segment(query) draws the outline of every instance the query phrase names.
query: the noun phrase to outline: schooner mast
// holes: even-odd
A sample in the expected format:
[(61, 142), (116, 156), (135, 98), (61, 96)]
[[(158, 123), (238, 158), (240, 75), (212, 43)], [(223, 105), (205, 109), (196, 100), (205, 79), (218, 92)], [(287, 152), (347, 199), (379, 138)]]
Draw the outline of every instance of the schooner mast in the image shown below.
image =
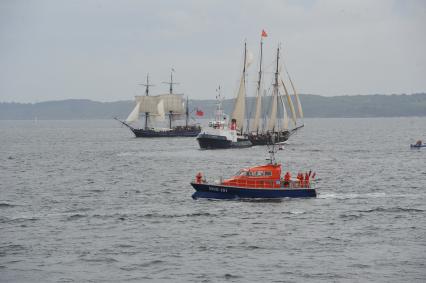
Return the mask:
[(236, 121), (236, 126), (240, 133), (241, 135), (243, 132), (244, 121), (245, 111), (245, 102), (246, 104), (245, 98), (246, 94), (245, 83), (246, 70), (248, 66), (249, 66), (251, 62), (250, 62), (251, 58), (249, 58), (250, 60), (247, 60), (247, 50), (246, 41), (244, 44), (244, 55), (243, 70), (240, 82), (240, 84), (238, 92), (233, 111), (231, 117), (231, 121), (234, 120)]
[(256, 102), (255, 115), (253, 129), (258, 135), (259, 129), (259, 123), (261, 115), (262, 105), (261, 107), (262, 97), (262, 68), (263, 48), (263, 36), (264, 38), (263, 34), (261, 37), (260, 46), (260, 59), (258, 77), (256, 92)]
[(271, 109), (270, 118), (268, 121), (267, 130), (271, 132), (273, 132), (277, 130), (275, 127), (276, 123), (278, 95), (278, 86), (279, 66), (279, 52), (280, 48), (278, 46), (277, 50), (276, 67), (276, 71), (274, 75), (273, 93), (272, 100), (272, 104)]

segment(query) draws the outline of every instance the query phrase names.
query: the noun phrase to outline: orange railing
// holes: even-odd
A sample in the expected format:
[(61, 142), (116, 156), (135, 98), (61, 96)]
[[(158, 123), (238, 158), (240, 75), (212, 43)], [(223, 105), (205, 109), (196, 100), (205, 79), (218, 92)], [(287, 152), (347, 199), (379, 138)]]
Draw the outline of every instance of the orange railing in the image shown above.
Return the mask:
[(290, 182), (287, 187), (286, 185), (285, 187), (284, 182), (285, 181), (281, 180), (278, 186), (275, 182), (277, 181), (255, 180), (234, 180), (226, 182), (226, 185), (233, 186), (239, 186), (257, 188), (277, 188), (275, 189), (283, 188), (283, 189), (287, 188), (291, 189), (302, 188), (311, 188), (312, 184), (312, 182), (308, 182), (307, 184), (304, 182), (294, 181), (290, 181)]

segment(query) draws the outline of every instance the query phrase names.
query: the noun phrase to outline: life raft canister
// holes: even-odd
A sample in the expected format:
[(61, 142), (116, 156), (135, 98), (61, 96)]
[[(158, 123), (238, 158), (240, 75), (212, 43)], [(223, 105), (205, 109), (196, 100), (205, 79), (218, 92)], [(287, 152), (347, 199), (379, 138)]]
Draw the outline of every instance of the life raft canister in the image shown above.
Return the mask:
[(202, 184), (202, 178), (203, 176), (201, 172), (198, 172), (196, 175), (196, 183), (200, 184), (201, 182)]

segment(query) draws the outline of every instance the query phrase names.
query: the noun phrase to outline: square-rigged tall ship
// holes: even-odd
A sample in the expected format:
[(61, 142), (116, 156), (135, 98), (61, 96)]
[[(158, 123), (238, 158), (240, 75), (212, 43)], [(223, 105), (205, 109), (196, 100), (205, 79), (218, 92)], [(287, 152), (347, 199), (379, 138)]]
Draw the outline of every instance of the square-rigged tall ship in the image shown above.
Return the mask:
[[(170, 80), (171, 81), (166, 83), (170, 86), (168, 94), (149, 96), (149, 87), (152, 86), (149, 82), (149, 76), (148, 74), (146, 84), (140, 84), (146, 87), (144, 96), (135, 96), (136, 106), (124, 122), (116, 118), (114, 118), (130, 129), (136, 137), (195, 137), (200, 133), (201, 129), (200, 125), (194, 124), (190, 125), (189, 122), (190, 117), (188, 101), (188, 98), (184, 104), (183, 98), (183, 94), (173, 94), (173, 85), (178, 83), (173, 82), (173, 68), (172, 70)], [(151, 127), (154, 123), (164, 121), (166, 116), (168, 116), (168, 128)], [(143, 128), (136, 128), (131, 125), (139, 120), (140, 116), (144, 117), (145, 124)], [(185, 125), (178, 125), (172, 126), (172, 121), (181, 120), (185, 116)]]

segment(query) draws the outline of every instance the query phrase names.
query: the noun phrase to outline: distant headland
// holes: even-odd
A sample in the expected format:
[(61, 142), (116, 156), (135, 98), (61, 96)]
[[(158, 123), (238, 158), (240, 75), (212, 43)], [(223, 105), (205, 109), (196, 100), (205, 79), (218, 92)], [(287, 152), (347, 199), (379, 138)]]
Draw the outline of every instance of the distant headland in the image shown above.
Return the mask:
[[(362, 117), (395, 117), (418, 116), (426, 116), (426, 93), (416, 93), (411, 95), (401, 94), (385, 95), (381, 94), (367, 95), (339, 96), (328, 97), (319, 95), (301, 94), (300, 97), (303, 104), (305, 117), (310, 118), (339, 118)], [(126, 118), (128, 114), (134, 106), (134, 101), (100, 102), (83, 99), (67, 99), (69, 100), (38, 102), (39, 103), (14, 103), (6, 102), (0, 103), (0, 120), (29, 120), (36, 119), (57, 120), (110, 119), (114, 117)], [(198, 109), (202, 110), (207, 118), (212, 117), (215, 107), (215, 100), (195, 100), (190, 97), (189, 104), (189, 109)], [(226, 113), (230, 113), (233, 103), (233, 99), (224, 100), (223, 106)], [(251, 114), (252, 105), (254, 98), (250, 97), (247, 103), (247, 113)]]

